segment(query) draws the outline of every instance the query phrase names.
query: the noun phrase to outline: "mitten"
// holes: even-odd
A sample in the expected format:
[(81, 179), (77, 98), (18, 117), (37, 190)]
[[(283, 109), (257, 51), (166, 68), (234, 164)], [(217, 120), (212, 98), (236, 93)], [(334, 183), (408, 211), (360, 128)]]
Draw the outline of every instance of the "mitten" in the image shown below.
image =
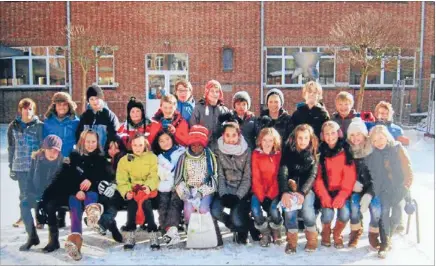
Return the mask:
[(363, 213), (367, 211), (371, 202), (372, 198), (373, 197), (369, 194), (364, 194), (361, 199), (360, 202), (360, 209), (361, 213)]
[(362, 182), (361, 184), (359, 181), (356, 181), (353, 188), (353, 192), (362, 192), (363, 188)]

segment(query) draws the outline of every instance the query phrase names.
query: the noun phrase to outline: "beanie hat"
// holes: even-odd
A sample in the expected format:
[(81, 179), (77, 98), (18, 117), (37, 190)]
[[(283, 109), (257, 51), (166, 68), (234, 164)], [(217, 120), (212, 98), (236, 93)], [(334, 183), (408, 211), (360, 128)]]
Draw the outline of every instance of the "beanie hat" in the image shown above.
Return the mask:
[(61, 151), (62, 147), (62, 139), (59, 137), (55, 135), (51, 134), (52, 135), (48, 135), (43, 141), (42, 148), (45, 149), (54, 149), (60, 151)]
[(89, 98), (95, 96), (102, 99), (104, 98), (104, 95), (102, 90), (98, 85), (94, 84), (88, 88), (86, 92), (87, 101), (89, 102)]
[(282, 105), (284, 105), (284, 96), (280, 89), (275, 88), (270, 90), (269, 90), (266, 95), (266, 100), (268, 103), (268, 98), (272, 95), (278, 95), (280, 99)]
[(190, 128), (189, 133), (189, 137), (187, 145), (189, 146), (193, 144), (198, 143), (202, 145), (204, 147), (206, 147), (208, 143), (208, 138), (209, 132), (207, 128), (201, 125), (194, 125)]
[(211, 88), (215, 87), (219, 89), (220, 90), (219, 101), (223, 102), (224, 101), (223, 92), (221, 86), (221, 85), (218, 81), (214, 80), (211, 80), (206, 83), (205, 88), (204, 97), (207, 103), (207, 97), (209, 93)]
[(356, 117), (352, 119), (352, 121), (349, 126), (347, 132), (347, 136), (349, 136), (354, 133), (361, 133), (366, 136), (368, 135), (368, 130), (363, 120), (360, 117)]
[(233, 108), (234, 108), (236, 101), (243, 101), (247, 102), (248, 108), (249, 110), (251, 106), (251, 99), (248, 93), (249, 92), (244, 91), (240, 91), (235, 93), (232, 100), (233, 104)]

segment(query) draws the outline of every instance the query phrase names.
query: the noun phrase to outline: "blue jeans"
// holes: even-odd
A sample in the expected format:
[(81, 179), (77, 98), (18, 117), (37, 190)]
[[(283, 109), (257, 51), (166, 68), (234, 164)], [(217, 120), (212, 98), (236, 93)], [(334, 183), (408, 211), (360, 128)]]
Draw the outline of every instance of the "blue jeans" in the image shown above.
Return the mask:
[[(249, 215), (250, 207), (248, 199), (244, 198), (240, 200), (235, 201), (228, 205), (224, 205), (219, 195), (216, 195), (213, 201), (211, 209), (211, 213), (213, 217), (226, 225), (231, 230), (237, 232), (244, 232), (248, 231)], [(230, 214), (225, 213), (224, 210), (225, 207), (230, 208)]]
[[(348, 222), (350, 218), (350, 201), (346, 199), (344, 206), (337, 211), (337, 219), (344, 223)], [(334, 217), (334, 209), (330, 208), (322, 208), (322, 213), (321, 220), (322, 224), (327, 224), (331, 223)]]
[[(74, 233), (82, 233), (82, 222), (83, 208), (82, 201), (78, 200), (75, 195), (70, 195), (69, 198), (70, 215), (71, 221), (71, 232)], [(83, 200), (84, 206), (86, 206), (93, 203), (97, 203), (98, 199), (98, 194), (95, 192), (85, 192), (86, 196), (84, 202)]]
[(282, 223), (282, 218), (279, 211), (278, 206), (279, 201), (278, 197), (272, 200), (270, 206), (266, 206), (269, 205), (265, 203), (265, 201), (261, 203), (258, 198), (254, 195), (252, 197), (251, 204), (251, 208), (252, 214), (256, 224), (260, 226), (261, 225), (266, 222), (266, 217), (263, 216), (262, 209), (266, 211), (268, 216), (274, 224), (278, 225)]
[[(315, 195), (314, 193), (311, 189), (305, 197), (301, 211), (301, 212), (305, 227), (311, 227), (315, 226), (316, 222), (315, 208), (314, 207)], [(283, 209), (284, 215), (284, 224), (286, 229), (289, 230), (295, 229), (296, 231), (298, 228), (298, 210), (291, 211), (287, 211), (284, 207)]]
[[(381, 203), (379, 197), (374, 197), (371, 201), (369, 206), (370, 214), (370, 226), (376, 228), (378, 228), (378, 224), (381, 216)], [(353, 224), (359, 224), (360, 222), (360, 202), (361, 198), (359, 193), (353, 193), (351, 197), (350, 207), (351, 211), (350, 216), (350, 223)]]

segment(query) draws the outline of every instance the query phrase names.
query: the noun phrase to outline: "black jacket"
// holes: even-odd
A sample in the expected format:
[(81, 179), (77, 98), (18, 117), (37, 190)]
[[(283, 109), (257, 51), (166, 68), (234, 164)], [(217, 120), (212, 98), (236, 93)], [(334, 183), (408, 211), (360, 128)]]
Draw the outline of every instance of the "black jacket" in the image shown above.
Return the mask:
[(289, 136), (292, 131), (292, 129), (291, 116), (284, 109), (280, 109), (278, 118), (274, 120), (269, 116), (269, 110), (267, 109), (262, 111), (260, 116), (257, 120), (256, 127), (256, 137), (263, 128), (267, 127), (271, 127), (275, 128), (278, 132), (282, 139), (282, 147), (283, 147)]
[(356, 167), (357, 177), (357, 181), (361, 183), (363, 185), (363, 189), (360, 193), (360, 195), (366, 194), (367, 193), (373, 196), (374, 197), (375, 196), (373, 186), (373, 184), (370, 172), (366, 164), (365, 159), (366, 158), (357, 158), (359, 159), (354, 159), (354, 160)]
[(296, 127), (301, 124), (309, 124), (314, 130), (315, 135), (319, 138), (321, 133), (321, 128), (324, 122), (328, 121), (330, 118), (328, 113), (324, 106), (319, 104), (309, 109), (307, 103), (298, 107), (296, 111), (292, 115), (291, 119), (293, 128), (292, 131)]

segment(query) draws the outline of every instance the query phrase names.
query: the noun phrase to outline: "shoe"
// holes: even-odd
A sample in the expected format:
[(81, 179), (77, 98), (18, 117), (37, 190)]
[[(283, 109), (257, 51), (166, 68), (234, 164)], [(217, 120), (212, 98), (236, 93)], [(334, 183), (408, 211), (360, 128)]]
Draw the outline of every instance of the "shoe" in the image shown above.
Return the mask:
[(91, 203), (85, 207), (85, 212), (87, 217), (87, 221), (86, 225), (89, 227), (93, 228), (98, 227), (98, 222), (101, 216), (101, 215), (104, 211), (103, 205), (98, 203)]
[(363, 233), (363, 229), (360, 228), (360, 224), (358, 224), (356, 228), (356, 225), (351, 225), (351, 229), (352, 229), (349, 235), (349, 238), (348, 247), (352, 248), (356, 248), (358, 244), (358, 242), (360, 238)]
[(370, 227), (369, 229), (368, 238), (370, 246), (372, 250), (379, 250), (380, 246), (380, 242), (378, 238), (379, 236), (379, 228)]
[(265, 222), (261, 225), (259, 227), (256, 223), (256, 227), (260, 232), (262, 236), (259, 242), (260, 246), (264, 247), (268, 247), (272, 241), (271, 232), (271, 230), (267, 222)]
[(49, 253), (54, 251), (60, 248), (59, 237), (59, 232), (57, 227), (53, 228), (54, 227), (49, 227), (49, 240), (48, 244), (41, 250), (45, 253)]
[(272, 239), (273, 243), (277, 245), (281, 245), (283, 241), (282, 242), (281, 225), (277, 225), (271, 222), (269, 224), (271, 229)]
[(150, 232), (150, 247), (152, 251), (155, 251), (160, 249), (159, 238), (158, 240), (160, 233), (158, 232)]
[(28, 235), (28, 237), (27, 241), (24, 245), (20, 246), (19, 250), (22, 251), (27, 251), (33, 246), (39, 245), (40, 241), (38, 235), (37, 235), (35, 226), (32, 226), (32, 230), (31, 231)]
[(321, 245), (326, 247), (330, 247), (331, 245), (331, 223), (327, 223), (329, 224), (323, 224), (323, 226), (321, 234)]
[(69, 256), (73, 259), (77, 261), (82, 259), (81, 250), (82, 243), (82, 239), (81, 234), (77, 233), (73, 233), (71, 234), (70, 234), (65, 242), (65, 249)]
[(296, 232), (286, 232), (286, 241), (287, 243), (285, 249), (285, 253), (288, 254), (295, 254), (297, 249), (298, 235), (298, 233)]
[(333, 236), (334, 244), (335, 248), (340, 249), (344, 248), (342, 233), (346, 225), (346, 224), (338, 220), (336, 220), (336, 222), (335, 226), (333, 230)]
[(123, 232), (125, 236), (124, 238), (125, 238), (124, 250), (132, 250), (134, 247), (136, 243), (135, 231), (126, 231), (128, 232)]
[(305, 247), (305, 251), (307, 252), (311, 252), (316, 251), (316, 250), (318, 246), (318, 233), (315, 229), (315, 231), (311, 231), (305, 230), (305, 234), (307, 242)]
[(244, 245), (248, 244), (248, 232), (234, 232), (233, 235), (233, 242), (237, 242), (235, 243), (240, 244)]
[(163, 242), (166, 243), (169, 248), (180, 243), (181, 241), (178, 231), (178, 228), (174, 226), (171, 226), (168, 230), (163, 236)]

